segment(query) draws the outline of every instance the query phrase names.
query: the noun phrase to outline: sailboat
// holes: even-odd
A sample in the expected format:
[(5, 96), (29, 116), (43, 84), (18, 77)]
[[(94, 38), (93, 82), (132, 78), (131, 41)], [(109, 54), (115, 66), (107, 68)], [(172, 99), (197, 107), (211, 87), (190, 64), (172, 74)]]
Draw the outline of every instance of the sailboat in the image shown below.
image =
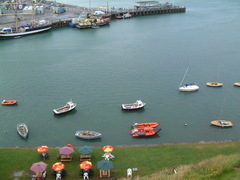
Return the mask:
[[(46, 31), (51, 29), (51, 24), (44, 20), (42, 20), (38, 22), (34, 22), (34, 11), (37, 6), (42, 2), (42, 0), (37, 4), (33, 6), (33, 3), (32, 6), (32, 13), (18, 13), (17, 11), (17, 7), (21, 4), (16, 0), (15, 1), (15, 3), (11, 3), (13, 6), (14, 4), (15, 13), (13, 14), (1, 14), (4, 15), (15, 15), (15, 28), (9, 27), (4, 28), (0, 30), (0, 39), (5, 39), (20, 38), (18, 37), (29, 35), (38, 33)], [(18, 15), (32, 15), (31, 25), (24, 25), (18, 26)]]
[(192, 91), (196, 91), (199, 89), (199, 85), (198, 87), (194, 82), (192, 83), (185, 84), (184, 86), (181, 86), (183, 81), (184, 81), (184, 79), (189, 69), (189, 67), (188, 67), (184, 75), (179, 87), (179, 91), (184, 91), (188, 92)]
[[(212, 87), (222, 87), (223, 85), (223, 83), (217, 82), (207, 82), (206, 85)], [(219, 67), (219, 71), (220, 73), (220, 65)], [(218, 75), (218, 80), (219, 78), (219, 74)]]

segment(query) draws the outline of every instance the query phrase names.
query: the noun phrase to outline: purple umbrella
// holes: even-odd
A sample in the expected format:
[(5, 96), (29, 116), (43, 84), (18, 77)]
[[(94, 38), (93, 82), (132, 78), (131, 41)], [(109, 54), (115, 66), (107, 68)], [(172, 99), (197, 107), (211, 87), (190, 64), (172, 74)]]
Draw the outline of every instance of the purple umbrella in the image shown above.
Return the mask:
[(45, 163), (43, 162), (39, 162), (37, 163), (33, 163), (30, 169), (31, 170), (36, 173), (38, 172), (45, 171), (47, 166), (49, 166)]
[(60, 154), (64, 154), (68, 155), (74, 152), (74, 151), (73, 147), (63, 146), (65, 147), (60, 148), (59, 151)]

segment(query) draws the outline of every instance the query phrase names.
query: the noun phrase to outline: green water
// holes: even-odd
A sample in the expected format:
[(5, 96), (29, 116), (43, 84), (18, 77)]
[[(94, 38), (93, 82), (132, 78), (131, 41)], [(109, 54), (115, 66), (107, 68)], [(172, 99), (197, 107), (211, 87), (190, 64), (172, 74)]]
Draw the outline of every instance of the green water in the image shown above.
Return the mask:
[[(87, 145), (97, 146), (109, 144), (114, 145), (126, 145), (176, 143), (210, 141), (238, 140), (240, 136), (240, 103), (238, 99), (240, 88), (234, 87), (232, 83), (240, 81), (240, 53), (239, 49), (240, 43), (239, 2), (223, 0), (219, 1), (195, 1), (176, 2), (187, 6), (187, 13), (147, 16), (121, 20), (112, 20), (111, 25), (97, 29), (81, 30), (73, 28), (54, 29), (49, 32), (17, 39), (0, 41), (0, 100), (7, 99), (15, 99), (19, 101), (18, 106), (0, 106), (0, 141), (2, 147), (29, 146), (29, 147), (42, 145), (55, 146), (63, 146), (67, 144), (72, 144), (76, 146)], [(131, 125), (135, 122), (154, 122), (161, 122), (159, 135), (146, 138), (132, 138), (129, 133)], [(74, 136), (75, 131), (84, 129), (97, 131), (103, 134), (102, 139), (91, 141), (80, 140)], [(191, 66), (183, 83), (196, 82), (200, 88), (198, 92), (184, 93), (178, 91), (178, 87), (188, 66)], [(54, 116), (52, 110), (65, 104), (70, 99), (77, 103), (76, 110), (61, 116)], [(143, 110), (132, 112), (121, 111), (120, 104), (129, 103), (139, 99), (147, 103)], [(218, 118), (230, 120), (234, 123), (234, 128), (224, 129), (210, 126), (210, 122)], [(29, 136), (26, 140), (21, 138), (16, 131), (16, 126), (20, 121), (27, 124), (29, 128)], [(224, 83), (223, 88), (211, 88), (204, 84), (210, 81), (218, 81)], [(188, 126), (183, 125), (188, 122)]]

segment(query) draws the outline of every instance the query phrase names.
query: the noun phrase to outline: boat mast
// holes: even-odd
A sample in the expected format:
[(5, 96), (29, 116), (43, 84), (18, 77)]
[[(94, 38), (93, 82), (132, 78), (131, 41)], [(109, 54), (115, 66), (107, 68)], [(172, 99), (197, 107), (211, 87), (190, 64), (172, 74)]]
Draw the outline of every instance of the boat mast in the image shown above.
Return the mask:
[(189, 69), (189, 67), (188, 67), (185, 73), (179, 86), (180, 88), (182, 84), (187, 73)]

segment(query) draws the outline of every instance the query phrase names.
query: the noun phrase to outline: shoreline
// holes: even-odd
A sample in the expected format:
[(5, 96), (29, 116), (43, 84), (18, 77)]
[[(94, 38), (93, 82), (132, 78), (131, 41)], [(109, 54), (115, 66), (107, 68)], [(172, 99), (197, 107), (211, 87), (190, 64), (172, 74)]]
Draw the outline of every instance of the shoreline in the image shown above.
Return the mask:
[[(172, 143), (155, 144), (145, 144), (129, 145), (119, 145), (113, 146), (117, 148), (136, 147), (151, 147), (162, 146), (179, 145), (192, 145), (209, 144), (216, 144), (227, 143), (236, 142), (240, 142), (240, 140), (225, 140), (221, 141), (206, 141), (192, 142)], [(0, 149), (35, 149), (39, 146), (35, 147), (31, 146), (32, 147), (16, 146), (14, 147), (0, 147)], [(63, 146), (48, 146), (49, 148), (53, 148), (58, 149)], [(102, 148), (102, 146), (91, 146), (89, 147), (98, 148)], [(73, 146), (74, 148), (78, 148), (82, 146)]]

